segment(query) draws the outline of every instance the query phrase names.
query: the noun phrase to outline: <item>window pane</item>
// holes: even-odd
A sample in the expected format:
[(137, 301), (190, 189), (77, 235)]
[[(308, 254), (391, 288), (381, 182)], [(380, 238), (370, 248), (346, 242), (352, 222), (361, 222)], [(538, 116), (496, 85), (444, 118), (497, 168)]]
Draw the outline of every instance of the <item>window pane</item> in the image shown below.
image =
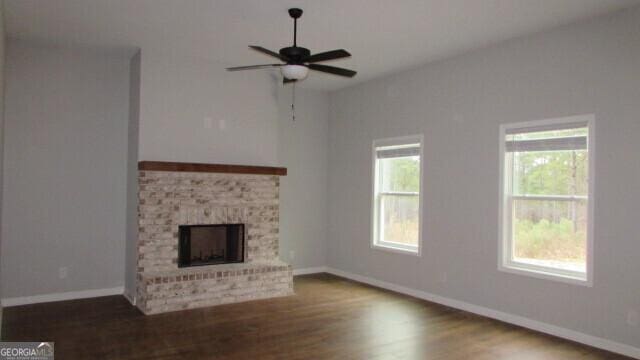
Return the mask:
[(587, 201), (527, 200), (513, 200), (513, 257), (515, 261), (575, 271), (586, 272), (587, 218)]
[(419, 156), (412, 156), (408, 157), (392, 158), (378, 159), (381, 173), (381, 192), (419, 192), (420, 179), (419, 174), (420, 169), (419, 162)]
[(381, 203), (381, 212), (380, 214), (382, 222), (382, 241), (399, 243), (418, 246), (419, 214), (419, 197), (416, 195), (391, 195), (383, 194), (380, 199)]
[(587, 150), (559, 151), (513, 152), (513, 193), (517, 195), (573, 195), (586, 196), (588, 192), (588, 155)]

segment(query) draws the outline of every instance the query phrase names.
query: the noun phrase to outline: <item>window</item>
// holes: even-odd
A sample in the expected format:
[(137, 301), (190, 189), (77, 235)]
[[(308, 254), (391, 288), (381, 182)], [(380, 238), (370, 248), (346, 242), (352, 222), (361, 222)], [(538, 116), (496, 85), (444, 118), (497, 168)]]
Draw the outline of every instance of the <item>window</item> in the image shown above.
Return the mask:
[(500, 203), (502, 235), (500, 246), (500, 270), (577, 283), (591, 285), (592, 274), (592, 239), (593, 147), (593, 116), (579, 116), (575, 117), (500, 126), (501, 156), (503, 173), (501, 187), (502, 198)]
[(373, 247), (416, 254), (420, 254), (421, 224), (421, 150), (422, 136), (411, 136), (407, 137), (381, 140), (375, 140), (373, 148), (374, 169), (373, 204)]

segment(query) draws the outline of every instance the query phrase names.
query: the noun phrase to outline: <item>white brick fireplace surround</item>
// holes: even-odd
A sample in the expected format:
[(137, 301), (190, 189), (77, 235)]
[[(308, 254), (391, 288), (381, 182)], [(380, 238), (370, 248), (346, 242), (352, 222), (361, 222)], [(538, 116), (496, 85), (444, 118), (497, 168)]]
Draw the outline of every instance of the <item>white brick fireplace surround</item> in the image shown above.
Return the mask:
[[(146, 314), (153, 314), (192, 308), (289, 295), (293, 295), (292, 267), (278, 259), (279, 221), (279, 176), (286, 176), (286, 168), (204, 164), (153, 162), (139, 162), (139, 224), (137, 274), (137, 307)], [(243, 223), (245, 227), (245, 262), (240, 263), (178, 268), (178, 225), (228, 224)]]

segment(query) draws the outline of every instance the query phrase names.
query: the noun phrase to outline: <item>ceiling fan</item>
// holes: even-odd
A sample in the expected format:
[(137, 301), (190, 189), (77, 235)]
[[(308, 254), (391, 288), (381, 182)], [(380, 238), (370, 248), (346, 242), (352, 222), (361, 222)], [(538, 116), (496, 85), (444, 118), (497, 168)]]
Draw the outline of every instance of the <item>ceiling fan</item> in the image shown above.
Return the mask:
[(297, 46), (297, 19), (302, 16), (303, 11), (298, 8), (292, 8), (288, 10), (289, 15), (294, 19), (294, 31), (293, 46), (280, 49), (278, 53), (259, 46), (249, 46), (250, 48), (276, 58), (284, 62), (283, 64), (268, 64), (247, 66), (231, 67), (226, 69), (229, 71), (249, 70), (279, 67), (284, 79), (283, 84), (295, 82), (306, 78), (309, 69), (346, 77), (352, 77), (356, 75), (356, 71), (332, 66), (317, 64), (319, 62), (350, 57), (350, 53), (343, 49), (334, 50), (315, 54), (312, 55), (309, 49)]

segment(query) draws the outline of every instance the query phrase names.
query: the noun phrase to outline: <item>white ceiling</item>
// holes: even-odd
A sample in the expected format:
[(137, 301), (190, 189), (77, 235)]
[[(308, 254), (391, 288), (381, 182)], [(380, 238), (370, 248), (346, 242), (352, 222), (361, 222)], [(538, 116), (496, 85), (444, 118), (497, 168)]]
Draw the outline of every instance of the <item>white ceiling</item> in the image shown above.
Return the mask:
[(273, 59), (247, 48), (249, 44), (262, 46), (274, 50), (290, 45), (292, 40), (292, 22), (286, 11), (291, 6), (301, 7), (305, 12), (299, 23), (298, 44), (317, 52), (339, 48), (347, 49), (354, 56), (347, 60), (332, 61), (331, 65), (351, 68), (359, 72), (354, 79), (343, 79), (336, 76), (314, 72), (300, 85), (307, 88), (333, 90), (440, 59), (500, 41), (640, 4), (639, 0), (317, 0), (33, 0), (6, 0), (5, 5), (7, 31), (10, 37), (41, 41), (111, 47), (137, 47), (210, 59), (213, 66), (234, 66), (271, 63)]

